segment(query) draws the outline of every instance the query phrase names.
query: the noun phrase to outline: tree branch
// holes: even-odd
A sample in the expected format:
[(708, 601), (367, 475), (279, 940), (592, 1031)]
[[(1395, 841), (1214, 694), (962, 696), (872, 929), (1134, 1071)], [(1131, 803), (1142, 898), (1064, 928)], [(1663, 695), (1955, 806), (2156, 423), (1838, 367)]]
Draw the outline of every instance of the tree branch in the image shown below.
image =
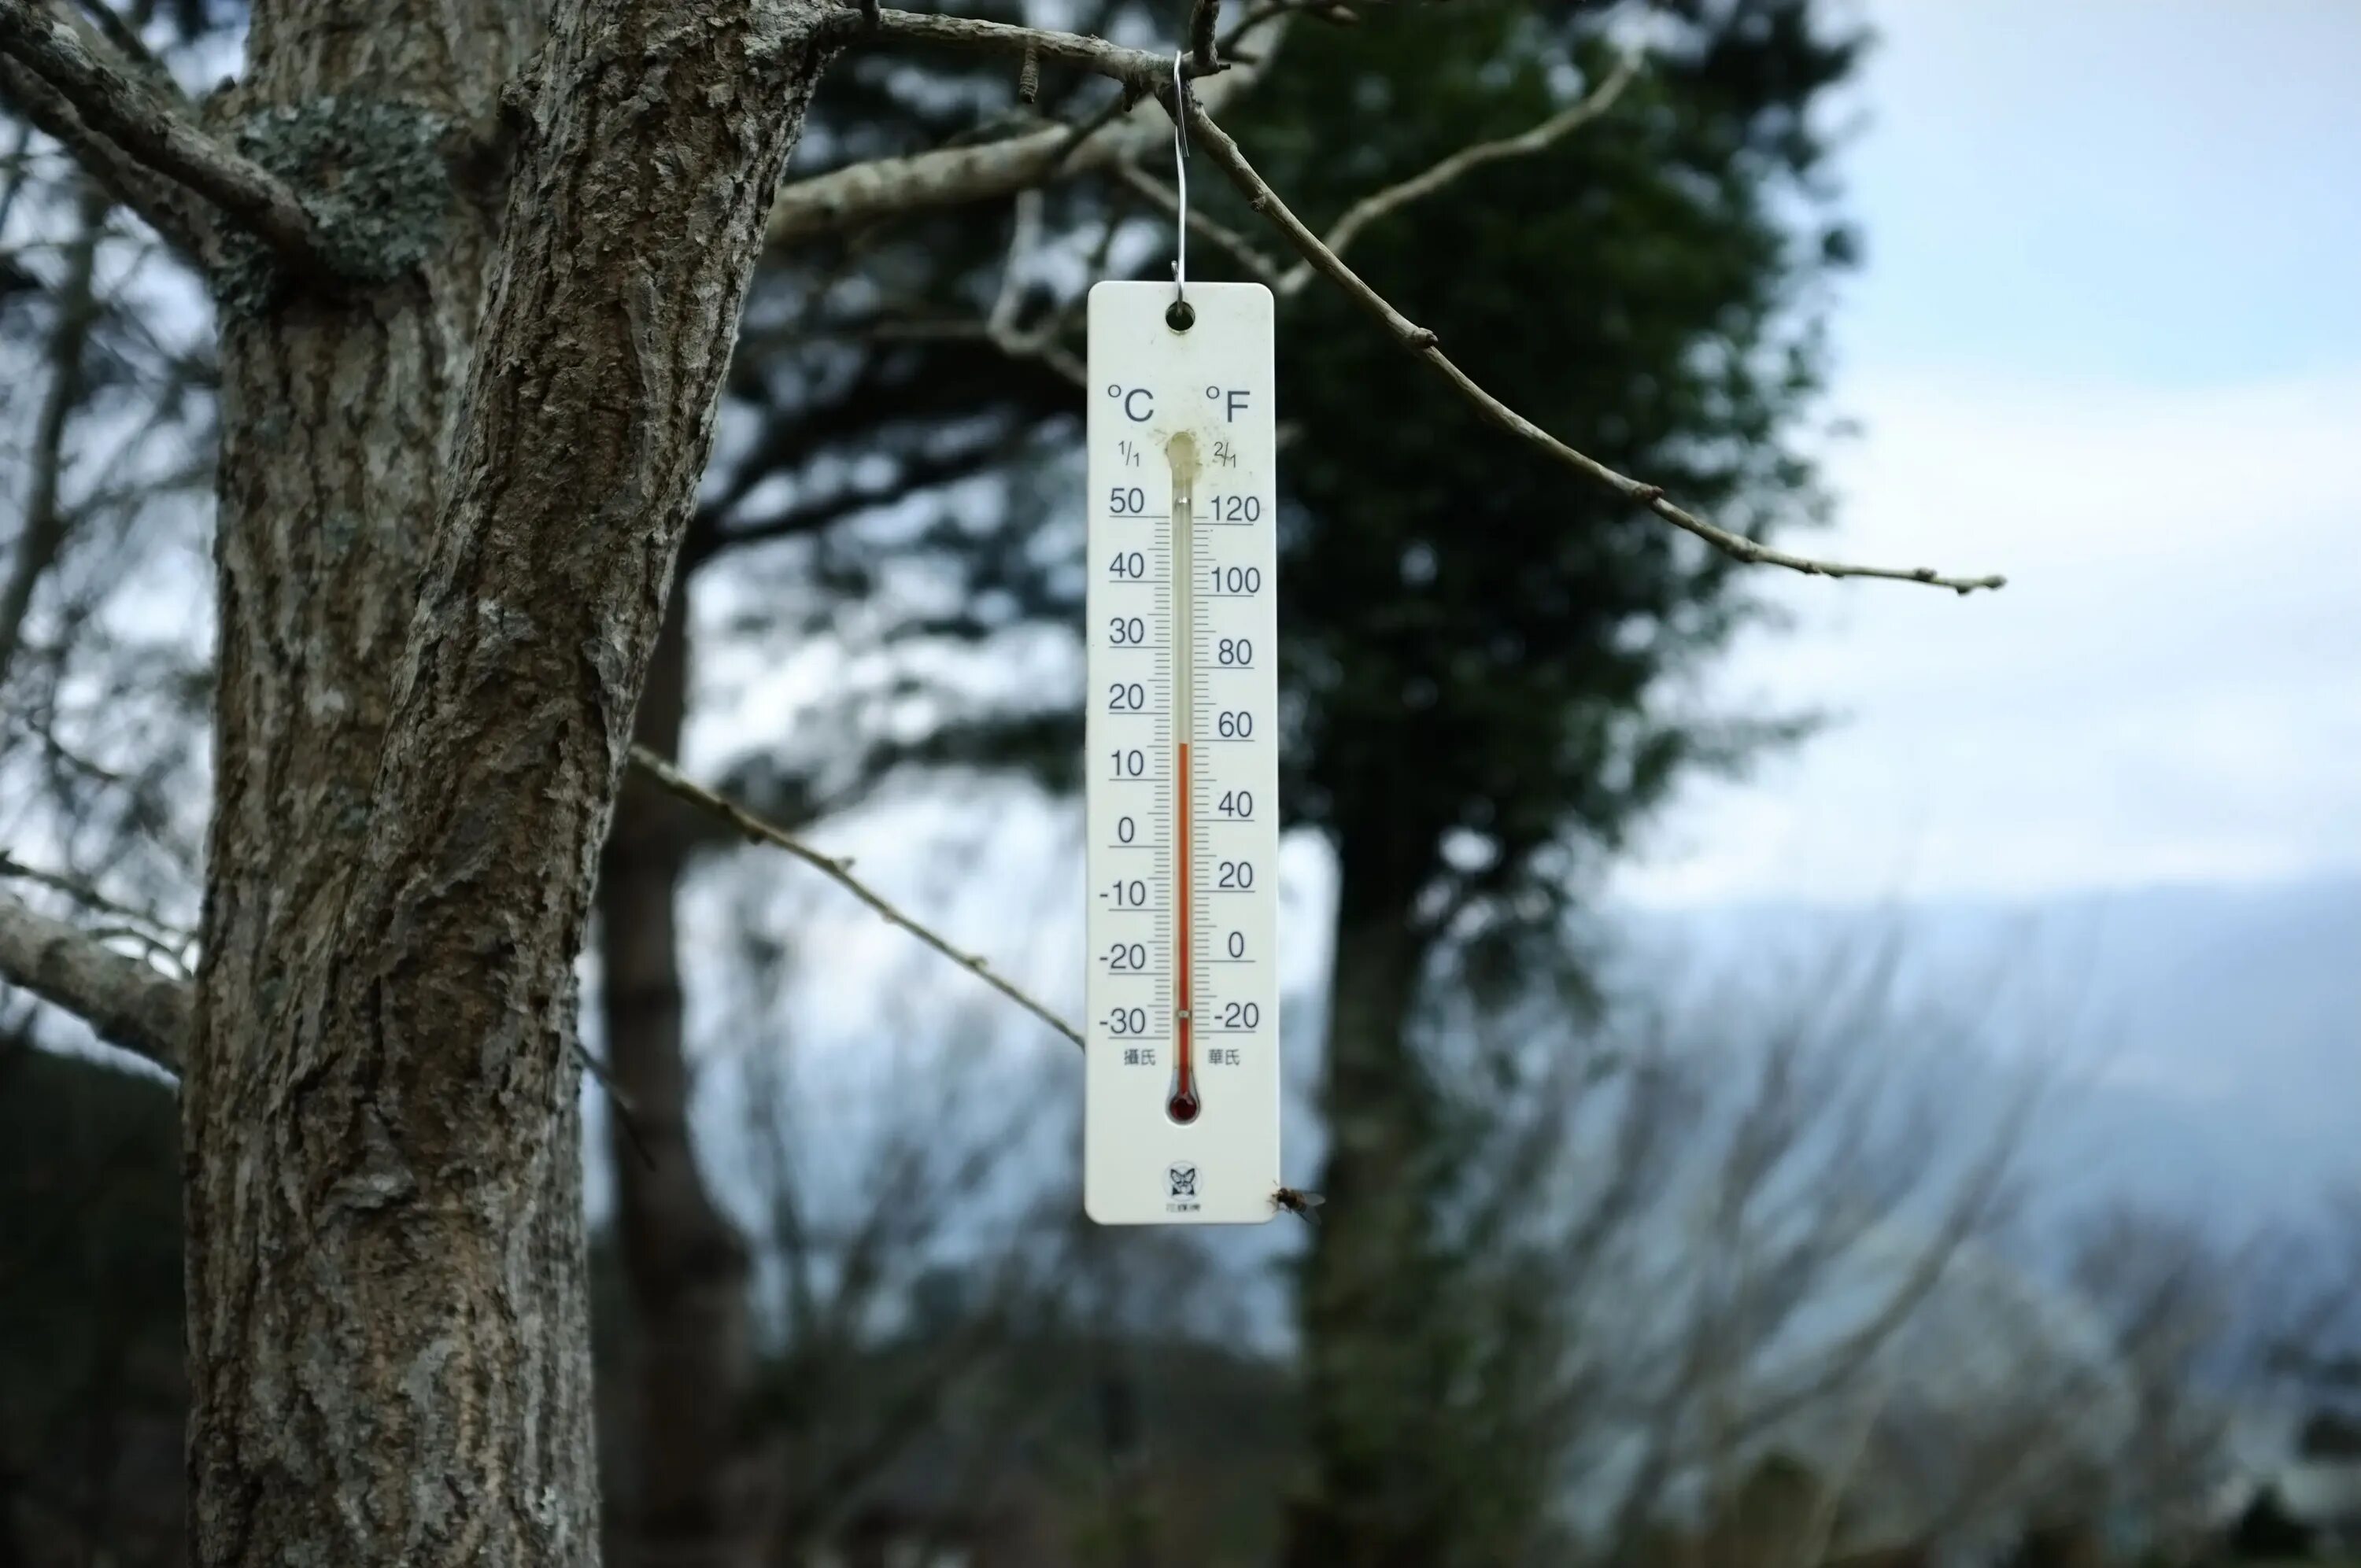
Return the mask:
[(98, 314), (94, 287), (95, 258), (109, 203), (92, 181), (84, 180), (79, 195), (76, 235), (68, 247), (66, 274), (58, 296), (57, 314), (47, 348), (49, 378), (34, 435), (33, 473), (16, 546), (5, 583), (0, 583), (0, 683), (5, 683), (18, 649), (21, 632), (36, 587), (54, 564), (71, 530), (71, 519), (60, 499), (65, 427), (82, 398), (82, 366), (89, 336)]
[[(838, 38), (850, 46), (868, 39), (934, 43), (1004, 55), (1019, 62), (1027, 56), (1106, 76), (1144, 95), (1172, 74), (1171, 56), (1126, 47), (1092, 36), (936, 13), (879, 10), (872, 20), (850, 11), (836, 12), (829, 22)], [(1183, 75), (1213, 74), (1192, 64), (1183, 67)]]
[(679, 571), (691, 571), (721, 554), (743, 546), (818, 532), (850, 516), (894, 504), (919, 491), (972, 476), (1005, 452), (1007, 443), (998, 436), (949, 452), (908, 457), (890, 482), (873, 486), (850, 485), (781, 509), (759, 519), (727, 527), (719, 519), (683, 545)]
[(70, 151), (79, 165), (121, 203), (142, 218), (186, 259), (201, 267), (211, 265), (218, 247), (212, 207), (184, 186), (160, 176), (91, 127), (65, 97), (38, 75), (0, 52), (0, 96), (26, 120)]
[[(1243, 236), (1193, 206), (1186, 213), (1190, 231), (1209, 240), (1235, 259), (1258, 280), (1278, 293), (1289, 293), (1300, 287), (1282, 275), (1280, 269)], [(1128, 161), (1116, 165), (1115, 174), (1124, 183), (1161, 210), (1168, 217), (1180, 215), (1180, 203), (1173, 188)], [(1309, 276), (1309, 267), (1300, 264), (1296, 270)]]
[(104, 0), (73, 0), (83, 18), (80, 25), (86, 33), (95, 33), (159, 93), (184, 111), (194, 107), (166, 63), (143, 39), (136, 27)]
[[(0, 54), (5, 52), (71, 105), (86, 133), (66, 145), (97, 174), (122, 156), (198, 193), (273, 248), (295, 271), (319, 280), (333, 280), (340, 274), (317, 224), (292, 187), (259, 165), (194, 126), (148, 83), (135, 80), (92, 53), (72, 29), (36, 8), (30, 0), (0, 0)], [(92, 147), (93, 134), (114, 144), (115, 157)]]
[(1191, 63), (1198, 74), (1210, 75), (1222, 68), (1217, 54), (1216, 36), (1220, 11), (1220, 0), (1192, 0), (1186, 30), (1187, 45)]
[(183, 978), (191, 971), (185, 958), (194, 945), (194, 934), (175, 928), (150, 911), (139, 909), (113, 899), (81, 879), (28, 864), (0, 850), (0, 878), (24, 880), (60, 893), (87, 909), (115, 918), (120, 924), (102, 930), (81, 927), (88, 936), (118, 935), (129, 938), (162, 958)]
[[(903, 157), (874, 159), (785, 184), (774, 201), (767, 240), (775, 247), (906, 214), (998, 198), (1055, 180), (1104, 170), (1151, 152), (1168, 143), (1170, 124), (1164, 115), (1130, 92), (1109, 105), (1106, 115), (1078, 127), (1056, 125), (978, 145), (944, 148)], [(1217, 110), (1246, 91), (1267, 69), (1272, 49), (1252, 68), (1232, 66), (1208, 80), (1197, 93), (1202, 102)], [(1030, 29), (1001, 28), (1018, 37), (1004, 42), (995, 36), (984, 45), (1023, 58), (1028, 44), (1036, 45), (1035, 57), (1076, 61), (1039, 48)], [(909, 13), (881, 12), (878, 33), (859, 30), (852, 40), (905, 36), (897, 30)], [(1170, 79), (1170, 58), (1121, 50), (1124, 65), (1150, 60), (1161, 79)], [(1283, 20), (1283, 13), (1274, 12), (1249, 22), (1259, 26)], [(948, 41), (972, 41), (963, 33)], [(929, 24), (950, 19), (922, 16)]]
[(44, 916), (13, 899), (0, 895), (0, 977), (79, 1016), (103, 1038), (176, 1075), (192, 1016), (192, 987), (109, 948), (74, 926)]
[(1186, 110), (1191, 132), (1257, 211), (1265, 214), (1314, 269), (1338, 285), (1405, 346), (1442, 375), (1486, 418), (1594, 481), (1742, 563), (1777, 566), (1813, 576), (1876, 578), (1923, 583), (1962, 593), (2003, 587), (2004, 576), (1949, 577), (1931, 568), (1896, 568), (1847, 564), (1802, 556), (1772, 548), (1692, 514), (1666, 499), (1663, 488), (1631, 478), (1565, 444), (1492, 396), (1441, 351), (1435, 333), (1413, 323), (1353, 270), (1296, 216), (1251, 165), (1235, 141), (1193, 101)]
[(895, 906), (851, 873), (850, 861), (825, 854), (721, 795), (692, 782), (657, 754), (635, 744), (631, 752), (631, 762), (654, 784), (701, 810), (721, 817), (748, 840), (771, 844), (802, 860), (841, 886), (889, 923), (911, 934), (928, 947), (967, 970), (1080, 1047), (1085, 1039), (1075, 1028), (1027, 992), (992, 970), (983, 957), (962, 951)]
[[(1612, 72), (1594, 90), (1539, 125), (1520, 135), (1463, 148), (1415, 176), (1370, 194), (1355, 204), (1327, 233), (1323, 242), (1331, 254), (1339, 257), (1367, 226), (1400, 208), (1432, 195), (1488, 163), (1535, 154), (1609, 110), (1639, 71), (1642, 58), (1634, 54), (1623, 56)], [(1300, 291), (1313, 275), (1313, 264), (1309, 258), (1298, 262), (1276, 288), (1287, 295)]]

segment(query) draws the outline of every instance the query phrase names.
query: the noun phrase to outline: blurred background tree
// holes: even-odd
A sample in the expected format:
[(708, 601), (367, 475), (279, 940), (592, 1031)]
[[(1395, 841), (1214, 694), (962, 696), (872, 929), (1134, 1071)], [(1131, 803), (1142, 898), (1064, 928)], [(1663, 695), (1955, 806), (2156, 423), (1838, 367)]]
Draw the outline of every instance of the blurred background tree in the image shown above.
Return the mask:
[[(1303, 432), (1284, 462), (1281, 586), (1289, 812), (1323, 835), (1336, 861), (1337, 914), (1322, 1097), (1332, 1219), (1314, 1236), (1301, 1299), (1312, 1456), (1291, 1519), (1289, 1561), (1302, 1564), (1506, 1561), (1549, 1508), (1552, 1444), (1497, 1405), (1471, 1409), (1463, 1391), (1501, 1335), (1532, 1331), (1491, 1317), (1467, 1288), (1470, 1151), (1495, 1133), (1451, 1078), (1479, 1064), (1439, 1059), (1423, 1021), (1448, 997), (1489, 1002), (1551, 987), (1578, 1005), (1585, 974), (1568, 933), (1600, 866), (1686, 772), (1736, 766), (1793, 725), (1697, 709), (1682, 686), (1752, 610), (1729, 560), (1606, 498), (1568, 492), (1559, 472), (1430, 379), (1400, 380), (1397, 356), (1332, 291), (1291, 302), (1280, 344), (1287, 417)], [(1815, 519), (1823, 504), (1801, 443), (1819, 382), (1827, 275), (1851, 249), (1831, 214), (1819, 110), (1861, 49), (1799, 0), (1660, 8), (1643, 22), (1615, 7), (1450, 6), (1293, 39), (1300, 83), (1249, 104), (1238, 131), (1315, 226), (1474, 141), (1516, 136), (1608, 79), (1619, 50), (1646, 40), (1652, 66), (1609, 114), (1534, 155), (1482, 167), (1361, 240), (1355, 264), (1511, 404), (1626, 472), (1648, 474), (1753, 537)]]

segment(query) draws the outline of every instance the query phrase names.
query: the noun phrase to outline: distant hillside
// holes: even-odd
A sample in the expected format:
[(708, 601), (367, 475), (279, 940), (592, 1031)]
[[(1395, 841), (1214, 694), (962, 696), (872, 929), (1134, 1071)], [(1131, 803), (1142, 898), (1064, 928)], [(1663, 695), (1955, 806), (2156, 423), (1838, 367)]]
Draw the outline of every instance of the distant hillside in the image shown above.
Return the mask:
[(1628, 971), (1777, 995), (1808, 980), (1832, 955), (1892, 946), (1902, 1007), (1965, 1032), (1988, 1066), (2031, 1057), (2055, 1068), (2056, 1086), (2031, 1153), (2043, 1189), (2060, 1197), (2127, 1196), (2204, 1212), (2228, 1229), (2314, 1217), (2331, 1191), (2361, 1185), (2361, 877), (2274, 886), (2178, 886), (2090, 894), (2027, 904), (1937, 903), (1869, 911), (1773, 905), (1638, 916)]

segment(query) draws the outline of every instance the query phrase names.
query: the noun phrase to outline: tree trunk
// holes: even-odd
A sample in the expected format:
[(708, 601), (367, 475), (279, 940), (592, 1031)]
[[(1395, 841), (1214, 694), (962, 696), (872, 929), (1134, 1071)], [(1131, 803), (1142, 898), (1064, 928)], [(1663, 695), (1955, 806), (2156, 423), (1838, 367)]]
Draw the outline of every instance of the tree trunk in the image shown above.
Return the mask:
[[(431, 1448), (447, 1435), (434, 1391), (458, 1378), (500, 1383), (453, 1316), (488, 1304), (480, 1283), (454, 1277), (482, 1261), (448, 1245), (448, 1198), (411, 1173), (409, 1108), (378, 1089), (379, 1064), (343, 1041), (310, 1062), (296, 1058), (296, 958), (335, 909), (363, 833), (423, 550), (435, 517), (495, 234), (489, 218), (453, 195), (438, 242), (412, 274), (348, 300), (301, 295), (223, 304), (217, 560), (219, 633), (213, 805), (197, 1015), (184, 1071), (192, 1561), (258, 1563), (309, 1550), (316, 1561), (390, 1561), (458, 1526), (464, 1505), (413, 1482), (445, 1467)], [(366, 6), (350, 0), (256, 5), (239, 100), (252, 121), (390, 102), (467, 123), (490, 115), (501, 82), (530, 49), (530, 16), (470, 30), (481, 51), (465, 63), (446, 58), (442, 40), (467, 20), (462, 0)], [(522, 1240), (540, 1267), (566, 1267), (555, 1231), (537, 1215)]]
[[(621, 789), (599, 870), (598, 901), (602, 1003), (609, 1071), (624, 1103), (609, 1118), (609, 1154), (617, 1182), (619, 1234), (633, 1330), (626, 1376), (631, 1423), (632, 1496), (608, 1543), (634, 1568), (753, 1568), (762, 1562), (759, 1500), (753, 1493), (739, 1419), (752, 1373), (748, 1248), (699, 1176), (689, 1123), (692, 1087), (685, 1056), (675, 903), (689, 840), (677, 799), (633, 778)], [(636, 741), (667, 759), (676, 758), (687, 693), (686, 584), (672, 594), (636, 712)]]
[(1365, 861), (1350, 839), (1340, 844), (1339, 917), (1323, 1105), (1330, 1141), (1320, 1187), (1328, 1201), (1313, 1237), (1301, 1291), (1310, 1473), (1288, 1508), (1284, 1561), (1292, 1568), (1431, 1568), (1447, 1561), (1448, 1531), (1431, 1429), (1445, 1390), (1437, 1387), (1424, 1266), (1432, 1256), (1430, 1198), (1422, 1182), (1433, 1162), (1434, 1109), (1411, 1040), (1411, 1017), (1426, 954), (1400, 889)]
[[(202, 1564), (576, 1564), (598, 1559), (585, 1302), (572, 970), (631, 725), (771, 193), (821, 64), (818, 0), (559, 0), (487, 290), (490, 225), (446, 181), (435, 221), (380, 236), (403, 269), (393, 283), (328, 300), (225, 270), (216, 803), (207, 872), (203, 966), (186, 1086), (193, 1560)], [(306, 188), (414, 189), (424, 130), (481, 131), (534, 33), (529, 0), (288, 0), (256, 5), (245, 106)]]

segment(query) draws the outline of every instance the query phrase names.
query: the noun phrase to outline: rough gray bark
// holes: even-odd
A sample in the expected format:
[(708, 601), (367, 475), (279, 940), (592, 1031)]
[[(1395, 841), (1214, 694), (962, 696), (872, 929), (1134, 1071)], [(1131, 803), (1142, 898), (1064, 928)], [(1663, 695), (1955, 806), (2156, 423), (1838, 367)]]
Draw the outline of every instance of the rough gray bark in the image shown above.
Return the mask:
[[(626, 1401), (634, 1435), (630, 1504), (615, 1510), (608, 1545), (632, 1568), (753, 1568), (763, 1561), (763, 1509), (740, 1420), (752, 1369), (748, 1296), (750, 1253), (736, 1227), (712, 1199), (697, 1168), (689, 1120), (692, 1084), (685, 1055), (675, 899), (694, 829), (680, 802), (643, 778), (629, 778), (620, 792), (599, 868), (597, 900), (603, 1021), (609, 1071), (623, 1107), (609, 1119), (621, 1256), (631, 1319)], [(666, 760), (676, 758), (686, 702), (689, 651), (685, 591), (676, 587), (664, 617), (636, 713), (635, 741)]]
[[(221, 311), (221, 447), (216, 544), (219, 633), (214, 772), (196, 1027), (183, 1078), (193, 1562), (463, 1560), (444, 1552), (480, 1481), (454, 1495), (414, 1484), (462, 1461), (435, 1452), (436, 1394), (465, 1376), (496, 1389), (503, 1376), (484, 1359), (511, 1353), (453, 1320), (489, 1308), (480, 1249), (456, 1250), (420, 1207), (465, 1212), (443, 1188), (411, 1177), (413, 1108), (380, 1092), (382, 1065), (346, 1044), (300, 1060), (302, 955), (330, 923), (363, 832), (422, 554), (440, 502), (442, 462), (458, 411), (494, 225), (453, 195), (422, 266), (383, 288), (335, 300), (282, 286), (264, 272)], [(471, 119), (489, 112), (505, 74), (523, 60), (532, 19), (426, 0), (373, 8), (341, 0), (257, 5), (237, 104), (250, 127), (350, 103)], [(560, 1232), (550, 1219), (511, 1201), (512, 1234), (546, 1270)], [(461, 69), (444, 40), (472, 37), (482, 52)], [(559, 1422), (546, 1439), (562, 1453), (573, 1442)], [(413, 1255), (380, 1262), (389, 1244)]]
[(598, 1561), (583, 1269), (572, 971), (632, 717), (770, 196), (823, 56), (814, 0), (563, 0), (552, 19), (488, 287), (493, 224), (419, 154), (486, 129), (535, 28), (531, 5), (493, 0), (286, 0), (257, 6), (240, 106), (256, 156), (310, 190), (374, 181), (381, 244), (418, 258), (386, 285), (324, 297), (225, 267), (217, 769), (198, 1015), (186, 1082), (194, 1560), (206, 1564), (587, 1564)]

